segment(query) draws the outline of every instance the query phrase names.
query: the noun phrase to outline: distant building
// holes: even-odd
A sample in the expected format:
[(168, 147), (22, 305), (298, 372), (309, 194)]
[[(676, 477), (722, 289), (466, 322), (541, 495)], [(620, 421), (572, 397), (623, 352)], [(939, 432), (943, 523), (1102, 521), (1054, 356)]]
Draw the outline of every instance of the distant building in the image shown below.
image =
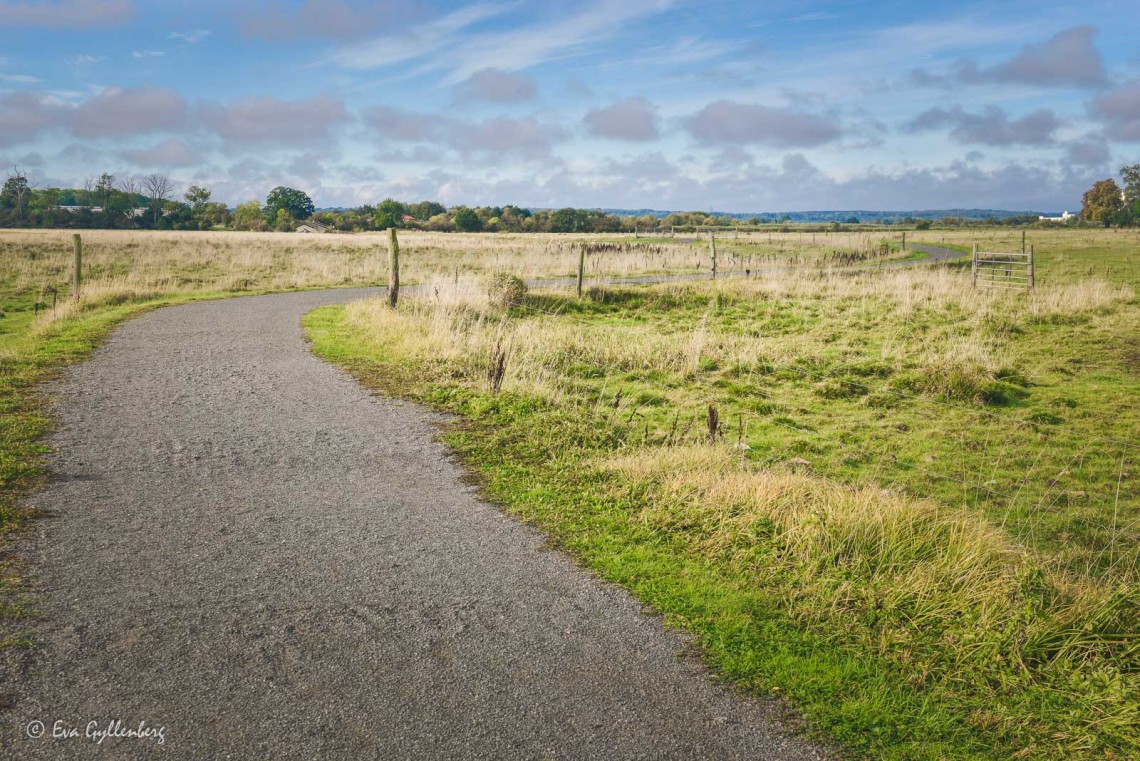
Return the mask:
[(1061, 217), (1055, 217), (1039, 216), (1039, 221), (1066, 222), (1075, 217), (1076, 216), (1065, 210)]
[(306, 221), (296, 228), (296, 233), (325, 233), (329, 231), (331, 227), (315, 221)]
[[(65, 205), (59, 205), (58, 210), (74, 213), (82, 211), (89, 211), (94, 214), (98, 214), (103, 212), (103, 208), (99, 206)], [(135, 218), (142, 217), (151, 211), (146, 207), (136, 207), (125, 212), (130, 217)], [(170, 210), (168, 209), (163, 210), (163, 216), (169, 215)]]

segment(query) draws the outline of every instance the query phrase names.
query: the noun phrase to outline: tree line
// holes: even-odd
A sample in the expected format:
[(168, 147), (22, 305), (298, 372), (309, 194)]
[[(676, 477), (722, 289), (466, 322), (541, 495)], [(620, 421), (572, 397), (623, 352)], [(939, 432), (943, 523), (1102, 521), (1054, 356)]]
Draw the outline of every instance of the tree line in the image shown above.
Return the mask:
[[(212, 190), (193, 184), (178, 198), (173, 183), (167, 175), (153, 174), (142, 177), (118, 177), (107, 172), (87, 179), (82, 188), (38, 188), (24, 172), (15, 167), (0, 189), (0, 227), (89, 228), (129, 229), (294, 231), (301, 222), (317, 223), (327, 229), (345, 232), (362, 232), (397, 228), (452, 232), (550, 232), (557, 233), (692, 230), (697, 228), (772, 225), (772, 221), (755, 218), (748, 220), (700, 212), (676, 212), (663, 216), (654, 214), (620, 215), (595, 209), (565, 208), (554, 210), (533, 210), (518, 206), (447, 207), (436, 201), (403, 202), (389, 198), (377, 204), (347, 209), (317, 211), (311, 198), (302, 190), (282, 186), (274, 187), (263, 201), (254, 199), (231, 210), (225, 203), (212, 200)], [(1120, 168), (1122, 187), (1112, 178), (1099, 181), (1085, 194), (1079, 219), (1082, 223), (1125, 226), (1140, 223), (1140, 163)], [(932, 220), (902, 217), (894, 223), (921, 230), (937, 227), (1054, 225), (1027, 215), (979, 220), (954, 217)], [(862, 224), (858, 217), (812, 225), (794, 224), (796, 230), (835, 230)], [(776, 220), (778, 229), (791, 230), (793, 226), (781, 218)], [(890, 224), (892, 220), (876, 220), (876, 225)]]

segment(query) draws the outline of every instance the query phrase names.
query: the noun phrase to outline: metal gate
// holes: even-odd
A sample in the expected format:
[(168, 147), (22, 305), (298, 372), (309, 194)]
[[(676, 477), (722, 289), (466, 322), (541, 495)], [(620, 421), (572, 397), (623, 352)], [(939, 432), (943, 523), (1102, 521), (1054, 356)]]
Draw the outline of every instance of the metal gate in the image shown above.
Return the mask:
[(974, 287), (983, 287), (1032, 290), (1035, 288), (1034, 266), (1034, 254), (1032, 245), (1025, 251), (1018, 253), (985, 252), (979, 251), (978, 245), (974, 243), (973, 250), (972, 276)]

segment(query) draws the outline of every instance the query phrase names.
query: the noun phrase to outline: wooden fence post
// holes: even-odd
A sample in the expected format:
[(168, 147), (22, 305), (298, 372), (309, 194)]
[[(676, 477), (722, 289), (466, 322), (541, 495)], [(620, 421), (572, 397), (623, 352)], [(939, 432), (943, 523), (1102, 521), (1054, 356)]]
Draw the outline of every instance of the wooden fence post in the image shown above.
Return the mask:
[(396, 229), (393, 227), (388, 229), (389, 237), (389, 275), (388, 296), (389, 306), (394, 309), (397, 307), (399, 288), (399, 249)]
[(978, 245), (975, 243), (972, 248), (972, 281), (973, 287), (977, 288), (978, 264)]
[(577, 296), (580, 301), (583, 295), (584, 266), (585, 258), (585, 246), (579, 241), (579, 258), (577, 276)]
[(717, 255), (715, 239), (715, 232), (710, 231), (709, 236), (711, 263), (711, 268), (712, 276), (715, 280), (717, 276)]
[(1028, 287), (1030, 291), (1035, 291), (1034, 253), (1034, 246), (1030, 244), (1028, 251), (1028, 262), (1027, 266), (1028, 282)]
[(73, 235), (74, 261), (74, 266), (72, 290), (72, 298), (76, 300), (80, 299), (80, 295), (82, 280), (82, 244), (81, 235), (77, 233)]
[(902, 237), (901, 250), (905, 252), (907, 249), (906, 238), (906, 234), (905, 230), (902, 234)]

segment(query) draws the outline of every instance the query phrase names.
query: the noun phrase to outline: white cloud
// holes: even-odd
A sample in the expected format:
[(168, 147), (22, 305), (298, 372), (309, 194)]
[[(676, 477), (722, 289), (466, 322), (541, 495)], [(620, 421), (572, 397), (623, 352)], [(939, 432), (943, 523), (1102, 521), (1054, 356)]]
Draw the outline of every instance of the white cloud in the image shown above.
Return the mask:
[(659, 134), (656, 107), (645, 98), (633, 97), (604, 108), (595, 109), (587, 113), (582, 120), (590, 132), (598, 136), (629, 141), (650, 141), (656, 139)]
[(33, 84), (41, 82), (39, 78), (27, 75), (17, 75), (0, 73), (0, 82), (4, 82), (12, 84)]
[(475, 73), (457, 87), (457, 94), (461, 99), (505, 103), (532, 100), (537, 97), (537, 85), (532, 76), (518, 72), (509, 72), (498, 69), (484, 69)]
[(834, 119), (796, 110), (775, 108), (760, 104), (751, 104), (722, 99), (709, 104), (697, 113), (685, 120), (685, 127), (696, 140), (707, 145), (742, 144), (763, 144), (780, 147), (802, 147), (820, 145), (837, 139), (841, 133)]
[(323, 94), (312, 98), (299, 100), (284, 100), (270, 96), (246, 98), (225, 104), (205, 103), (199, 108), (199, 119), (202, 124), (229, 142), (251, 144), (308, 145), (329, 140), (334, 129), (348, 122), (350, 118), (342, 99), (328, 94)]
[(209, 30), (199, 29), (185, 32), (170, 32), (169, 39), (181, 41), (189, 45), (193, 45), (202, 41), (212, 34)]
[(421, 65), (411, 73), (448, 71), (443, 83), (453, 86), (485, 68), (516, 71), (601, 43), (635, 20), (665, 11), (674, 5), (674, 0), (599, 0), (584, 8), (552, 18), (538, 18), (534, 22), (504, 31), (478, 31), (474, 28), (486, 20), (517, 10), (513, 5), (479, 3), (454, 12), (440, 19), (398, 33), (348, 45), (333, 54), (330, 61), (351, 69), (373, 69), (419, 61)]

